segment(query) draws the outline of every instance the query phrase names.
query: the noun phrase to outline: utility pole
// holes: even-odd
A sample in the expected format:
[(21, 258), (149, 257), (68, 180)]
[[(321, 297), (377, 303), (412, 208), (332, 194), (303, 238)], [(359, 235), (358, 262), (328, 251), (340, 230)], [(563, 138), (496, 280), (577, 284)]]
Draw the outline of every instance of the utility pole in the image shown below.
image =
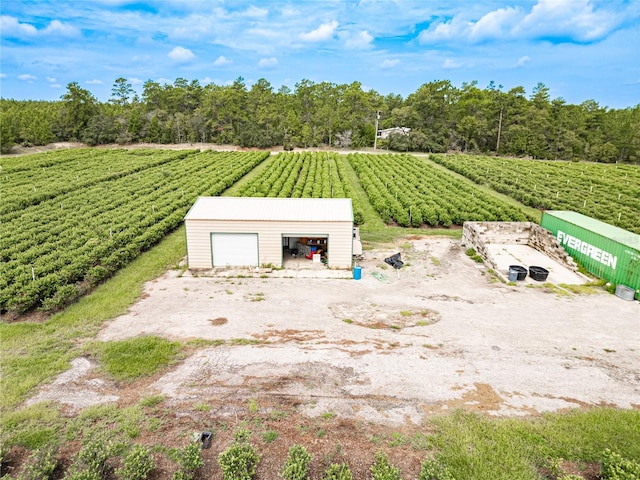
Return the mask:
[(380, 118), (380, 110), (378, 110), (376, 115), (375, 128), (374, 145), (373, 149), (376, 150), (377, 146), (378, 127), (378, 123)]
[(499, 155), (500, 141), (502, 127), (503, 111), (503, 107), (501, 107), (500, 112), (499, 119), (499, 123), (497, 136), (496, 151), (496, 155)]

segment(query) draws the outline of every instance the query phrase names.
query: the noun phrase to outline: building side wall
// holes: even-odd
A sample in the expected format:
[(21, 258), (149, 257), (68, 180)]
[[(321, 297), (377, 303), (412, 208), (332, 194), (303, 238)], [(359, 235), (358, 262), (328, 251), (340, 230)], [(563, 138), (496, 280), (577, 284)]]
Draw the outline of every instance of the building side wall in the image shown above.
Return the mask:
[(212, 268), (210, 233), (258, 233), (259, 263), (265, 265), (282, 266), (282, 236), (327, 236), (329, 244), (328, 253), (328, 266), (332, 268), (352, 268), (352, 222), (313, 222), (235, 221), (195, 220), (185, 220), (187, 240), (188, 263), (190, 268)]

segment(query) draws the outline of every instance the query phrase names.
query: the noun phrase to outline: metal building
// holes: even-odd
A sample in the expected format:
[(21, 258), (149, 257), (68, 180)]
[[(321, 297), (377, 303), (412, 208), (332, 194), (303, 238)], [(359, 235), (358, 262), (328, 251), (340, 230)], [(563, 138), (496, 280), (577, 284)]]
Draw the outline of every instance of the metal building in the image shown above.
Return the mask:
[[(217, 267), (238, 266), (258, 267), (263, 266), (282, 267), (285, 256), (308, 253), (319, 256), (313, 261), (322, 259), (328, 267), (347, 269), (352, 268), (353, 248), (353, 213), (351, 199), (319, 199), (244, 197), (199, 197), (185, 217), (187, 248), (189, 268), (200, 269), (209, 269)], [(300, 244), (310, 252), (298, 252)]]
[(636, 290), (636, 298), (640, 294), (640, 235), (572, 211), (547, 211), (542, 214), (541, 226), (551, 232), (571, 257), (594, 275), (617, 285), (623, 285)]

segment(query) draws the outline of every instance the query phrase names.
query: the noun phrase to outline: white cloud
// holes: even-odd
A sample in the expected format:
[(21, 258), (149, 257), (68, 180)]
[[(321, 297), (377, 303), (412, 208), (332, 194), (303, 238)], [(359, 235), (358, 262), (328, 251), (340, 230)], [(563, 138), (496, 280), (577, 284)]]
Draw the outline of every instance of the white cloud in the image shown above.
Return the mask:
[(62, 88), (62, 86), (60, 84), (56, 83), (53, 83), (49, 84), (50, 89), (51, 88), (54, 88), (59, 89), (57, 88)]
[(528, 15), (515, 27), (514, 32), (530, 37), (566, 37), (581, 41), (592, 41), (603, 37), (613, 29), (620, 20), (617, 15), (601, 10), (596, 13), (590, 0), (559, 1), (555, 0), (539, 0)]
[(354, 38), (347, 38), (345, 44), (346, 48), (353, 49), (364, 49), (370, 47), (374, 37), (367, 32), (369, 31), (363, 30)]
[(485, 15), (474, 24), (470, 24), (469, 34), (470, 38), (475, 41), (480, 41), (491, 38), (491, 39), (502, 38), (510, 32), (511, 28), (522, 16), (520, 9), (508, 7), (496, 10)]
[(530, 61), (530, 57), (529, 57), (525, 55), (525, 56), (520, 57), (516, 63), (515, 67), (521, 67), (528, 63)]
[(282, 8), (281, 11), (282, 16), (285, 17), (298, 16), (300, 12), (296, 9), (289, 5)]
[(56, 78), (47, 76), (46, 79), (47, 81), (51, 83), (55, 83), (57, 81)]
[(89, 85), (100, 85), (104, 82), (98, 79), (90, 79), (92, 80), (87, 80), (85, 83)]
[(258, 66), (262, 68), (273, 68), (277, 66), (278, 62), (277, 58), (273, 57), (269, 57), (271, 58), (263, 58), (258, 62)]
[(244, 13), (244, 15), (249, 17), (256, 18), (264, 17), (268, 15), (268, 10), (266, 9), (262, 9), (254, 6), (250, 6)]
[(141, 79), (134, 77), (131, 78), (129, 78), (128, 81), (131, 85), (140, 85), (144, 83)]
[(218, 57), (213, 63), (214, 66), (223, 66), (232, 63), (232, 61), (221, 55), (221, 56)]
[(385, 59), (380, 66), (384, 69), (388, 69), (396, 67), (400, 62), (400, 60), (398, 59)]
[(0, 16), (0, 29), (4, 36), (19, 36), (17, 37), (33, 36), (37, 34), (37, 29), (33, 25), (26, 23), (20, 23), (15, 17), (4, 15)]
[(595, 41), (603, 38), (614, 30), (623, 20), (623, 15), (606, 9), (607, 2), (600, 3), (601, 8), (596, 10), (591, 0), (539, 0), (528, 12), (519, 7), (509, 7), (499, 8), (483, 15), (477, 20), (472, 20), (466, 11), (455, 15), (447, 21), (436, 21), (418, 34), (418, 39), (421, 44), (451, 40), (461, 40), (474, 43), (489, 40), (544, 39), (557, 39), (562, 41), (581, 42)]
[(173, 84), (173, 80), (168, 79), (164, 77), (161, 77), (156, 80), (156, 83), (163, 85), (164, 84)]
[(28, 23), (20, 23), (17, 18), (11, 16), (3, 15), (0, 18), (0, 30), (2, 30), (4, 36), (13, 36), (21, 38), (34, 37), (39, 34), (50, 35), (57, 35), (69, 37), (80, 35), (80, 30), (73, 26), (63, 23), (58, 20), (52, 20), (46, 28), (40, 30)]
[(442, 68), (447, 69), (454, 69), (459, 68), (463, 65), (462, 64), (451, 59), (447, 58), (442, 64)]
[(37, 79), (37, 77), (29, 74), (22, 74), (17, 76), (17, 78), (21, 80), (30, 82)]
[(52, 20), (48, 26), (43, 30), (43, 33), (48, 34), (59, 35), (67, 37), (71, 37), (76, 36), (80, 34), (80, 30), (73, 26), (64, 24), (57, 20)]
[(327, 40), (332, 38), (338, 26), (338, 22), (334, 20), (330, 22), (322, 24), (316, 29), (306, 33), (301, 33), (299, 37), (301, 40), (309, 42), (317, 42)]
[(0, 73), (0, 78), (5, 78), (8, 76), (4, 73)]
[(462, 19), (459, 15), (447, 22), (435, 23), (431, 25), (427, 30), (424, 30), (419, 34), (418, 39), (420, 43), (428, 43), (432, 41), (436, 41), (445, 40), (463, 37), (470, 27), (471, 23)]
[(195, 58), (195, 56), (191, 50), (185, 48), (180, 46), (176, 46), (169, 52), (167, 56), (171, 59), (178, 62), (187, 62)]

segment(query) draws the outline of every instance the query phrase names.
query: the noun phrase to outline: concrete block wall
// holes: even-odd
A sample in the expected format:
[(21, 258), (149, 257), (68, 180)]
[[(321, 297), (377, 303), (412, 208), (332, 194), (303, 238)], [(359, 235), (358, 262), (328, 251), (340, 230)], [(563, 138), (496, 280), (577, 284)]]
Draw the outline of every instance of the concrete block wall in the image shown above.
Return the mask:
[(573, 271), (578, 271), (577, 265), (561, 246), (554, 236), (547, 230), (532, 222), (464, 222), (461, 246), (474, 249), (490, 268), (497, 270), (497, 264), (484, 245), (491, 244), (525, 244), (543, 253), (564, 265)]

